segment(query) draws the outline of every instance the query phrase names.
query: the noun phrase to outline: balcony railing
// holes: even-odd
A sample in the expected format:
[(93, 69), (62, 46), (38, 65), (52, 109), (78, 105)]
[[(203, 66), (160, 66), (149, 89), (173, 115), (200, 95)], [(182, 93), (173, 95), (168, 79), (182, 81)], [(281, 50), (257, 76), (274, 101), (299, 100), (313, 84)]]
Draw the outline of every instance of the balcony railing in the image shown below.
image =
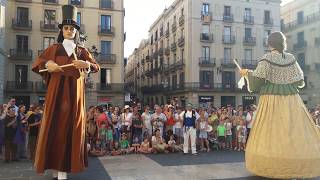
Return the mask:
[(116, 55), (114, 54), (98, 54), (97, 58), (96, 58), (99, 63), (104, 64), (116, 64)]
[(178, 46), (180, 47), (184, 46), (185, 42), (185, 40), (184, 36), (181, 36), (178, 40)]
[(265, 18), (264, 21), (264, 25), (269, 26), (273, 26), (273, 19), (271, 18)]
[(228, 59), (225, 58), (221, 59), (221, 66), (227, 68), (234, 68), (237, 66), (233, 63), (235, 62), (231, 59)]
[(242, 64), (243, 68), (251, 69), (255, 69), (257, 65), (257, 60), (250, 60), (244, 59), (243, 61), (242, 59)]
[(254, 16), (244, 16), (244, 23), (247, 24), (254, 24)]
[(42, 81), (38, 81), (40, 82), (36, 82), (35, 85), (35, 91), (39, 93), (43, 93), (47, 91), (47, 85)]
[(28, 61), (32, 60), (32, 50), (28, 49), (10, 49), (10, 59), (13, 60), (19, 60)]
[(214, 67), (216, 65), (215, 58), (205, 57), (200, 57), (199, 60), (199, 66), (208, 67)]
[(170, 48), (168, 47), (167, 46), (164, 50), (165, 55), (170, 55)]
[(224, 14), (223, 17), (223, 21), (226, 22), (233, 22), (234, 20), (233, 14)]
[(223, 43), (226, 44), (235, 44), (235, 36), (227, 35), (223, 35), (222, 40)]
[(46, 23), (44, 21), (40, 21), (40, 27), (41, 31), (46, 32), (57, 32), (59, 31), (58, 24), (59, 23), (52, 21), (54, 22)]
[(58, 0), (42, 0), (43, 4), (58, 4)]
[(297, 42), (299, 43), (293, 45), (293, 50), (296, 51), (304, 50), (307, 46), (307, 42), (305, 41), (301, 42)]
[(100, 0), (99, 6), (100, 4), (99, 8), (100, 6), (100, 9), (113, 9), (113, 1), (109, 0)]
[(175, 41), (174, 43), (171, 43), (171, 51), (175, 51), (177, 49), (177, 45)]
[(201, 14), (201, 19), (203, 23), (211, 23), (212, 18), (212, 14), (213, 13), (209, 12), (202, 11)]
[(14, 92), (32, 92), (33, 90), (33, 82), (29, 81), (7, 81), (6, 86), (6, 91), (11, 93)]
[(99, 29), (98, 32), (100, 35), (113, 36), (114, 34), (114, 27), (112, 27), (104, 25), (99, 25), (98, 28)]
[(185, 16), (183, 15), (182, 14), (179, 18), (179, 26), (182, 26), (183, 25), (185, 20)]
[(243, 45), (248, 46), (252, 46), (256, 45), (256, 38), (254, 37), (244, 37), (243, 44)]
[(26, 21), (24, 20), (12, 19), (12, 28), (16, 30), (24, 30), (31, 31), (32, 29), (32, 20), (28, 20)]
[(200, 41), (202, 42), (213, 43), (214, 41), (214, 37), (212, 33), (201, 33), (200, 36)]
[(31, 3), (33, 1), (31, 0), (16, 0), (16, 2), (22, 2)]
[(79, 7), (83, 7), (84, 3), (84, 0), (69, 0), (69, 3), (72, 5)]
[(318, 10), (318, 12), (311, 14), (307, 16), (303, 17), (303, 21), (302, 23), (297, 21), (297, 20), (289, 22), (289, 23), (283, 25), (283, 29), (281, 29), (285, 32), (292, 30), (293, 30), (299, 27), (303, 27), (308, 24), (318, 21), (320, 21), (320, 13)]
[(172, 25), (172, 31), (173, 33), (176, 32), (177, 28), (176, 26), (176, 22), (175, 21)]
[(107, 92), (122, 93), (124, 92), (124, 84), (122, 83), (97, 83), (96, 86), (98, 92)]

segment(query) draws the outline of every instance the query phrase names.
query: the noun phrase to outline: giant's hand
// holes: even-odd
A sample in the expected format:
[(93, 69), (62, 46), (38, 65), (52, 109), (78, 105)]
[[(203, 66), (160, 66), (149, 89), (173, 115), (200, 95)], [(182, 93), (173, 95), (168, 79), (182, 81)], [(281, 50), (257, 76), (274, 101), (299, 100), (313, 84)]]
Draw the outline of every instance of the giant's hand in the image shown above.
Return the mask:
[(242, 76), (246, 76), (248, 73), (248, 69), (242, 69), (240, 70), (239, 71), (240, 75)]
[(47, 66), (48, 72), (52, 73), (53, 72), (63, 72), (63, 70), (59, 65), (52, 61), (48, 61)]
[(85, 69), (89, 68), (90, 64), (82, 60), (76, 60), (72, 61), (72, 62), (77, 69)]

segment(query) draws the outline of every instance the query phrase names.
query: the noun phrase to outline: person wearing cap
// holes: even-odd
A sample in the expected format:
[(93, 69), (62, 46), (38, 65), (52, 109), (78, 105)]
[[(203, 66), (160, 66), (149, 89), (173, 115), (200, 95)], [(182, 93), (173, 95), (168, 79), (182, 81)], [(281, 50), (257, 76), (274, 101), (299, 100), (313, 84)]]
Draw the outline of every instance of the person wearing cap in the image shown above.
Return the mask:
[(190, 103), (188, 103), (185, 111), (181, 112), (180, 114), (180, 118), (183, 119), (183, 131), (184, 141), (183, 148), (184, 154), (187, 154), (189, 151), (189, 139), (190, 137), (191, 145), (191, 150), (193, 155), (197, 155), (196, 147), (197, 127), (196, 129), (197, 122), (200, 117), (200, 116), (196, 111), (192, 109), (192, 104)]
[[(85, 82), (84, 75), (90, 72), (98, 72), (100, 68), (88, 50), (78, 45), (79, 41), (79, 33), (80, 27), (76, 20), (77, 18), (77, 8), (71, 5), (62, 5), (62, 23), (58, 25), (60, 32), (57, 39), (57, 43), (52, 45), (45, 49), (41, 55), (37, 57), (32, 66), (32, 71), (41, 75), (44, 80), (47, 87), (46, 100), (46, 105), (44, 111), (44, 120), (41, 125), (37, 147), (34, 165), (37, 173), (43, 173), (48, 169), (56, 170), (53, 176), (57, 179), (67, 179), (67, 173), (77, 173), (85, 170), (87, 166), (87, 150), (85, 140)], [(70, 65), (62, 69), (61, 65)], [(44, 69), (48, 70), (44, 72), (39, 71)]]
[(256, 115), (247, 144), (245, 156), (246, 160), (246, 166), (249, 171), (259, 176), (280, 179), (311, 178), (320, 176), (320, 129), (315, 125), (300, 96), (298, 89), (304, 87), (304, 74), (295, 58), (292, 54), (285, 52), (286, 48), (286, 37), (280, 32), (274, 32), (268, 38), (268, 42), (271, 52), (264, 55), (258, 64), (256, 69), (252, 71), (245, 69), (240, 70), (240, 74), (248, 80), (247, 87), (250, 92), (260, 92), (260, 97)]
[(124, 110), (126, 112), (122, 113), (121, 118), (121, 133), (126, 133), (128, 137), (129, 142), (131, 139), (131, 132), (132, 118), (133, 114), (130, 111), (130, 107), (129, 105), (125, 105)]

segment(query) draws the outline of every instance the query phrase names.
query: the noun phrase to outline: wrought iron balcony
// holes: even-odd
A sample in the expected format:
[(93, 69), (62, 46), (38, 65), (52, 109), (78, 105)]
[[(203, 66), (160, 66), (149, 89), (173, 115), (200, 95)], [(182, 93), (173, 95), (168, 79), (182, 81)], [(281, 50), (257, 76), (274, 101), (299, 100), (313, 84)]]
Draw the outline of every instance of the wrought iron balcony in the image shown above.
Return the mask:
[(223, 35), (222, 40), (223, 43), (226, 44), (235, 44), (235, 36), (229, 35)]
[(177, 49), (177, 45), (175, 41), (174, 43), (171, 43), (171, 51), (175, 51)]
[(32, 50), (28, 49), (10, 49), (10, 59), (13, 60), (17, 60), (28, 61), (32, 60)]
[(116, 55), (114, 54), (100, 54), (102, 53), (98, 54), (97, 58), (96, 58), (99, 63), (104, 64), (116, 64)]
[(290, 22), (282, 25), (282, 30), (285, 32), (293, 30), (299, 27), (302, 27), (307, 25), (308, 24), (315, 22), (320, 21), (320, 13), (318, 10), (318, 12), (311, 14), (307, 16), (303, 17), (303, 21), (301, 22), (296, 21), (298, 20), (292, 21)]
[(111, 0), (100, 0), (100, 1), (99, 5), (100, 9), (113, 9), (113, 1)]
[(203, 23), (211, 23), (212, 17), (212, 13), (210, 12), (201, 11), (201, 19)]
[(227, 59), (223, 58), (222, 60), (221, 58), (221, 66), (225, 68), (235, 68), (236, 66), (233, 61), (232, 59)]
[(112, 27), (105, 25), (99, 25), (98, 27), (98, 31), (99, 35), (108, 36), (113, 36), (114, 34), (114, 27)]
[(176, 32), (177, 28), (176, 26), (176, 22), (175, 21), (172, 25), (172, 31), (173, 33)]
[(16, 18), (12, 19), (12, 28), (16, 30), (24, 30), (31, 31), (32, 29), (32, 20), (27, 20), (27, 21), (15, 19)]
[(14, 92), (32, 92), (33, 90), (33, 82), (29, 81), (7, 81), (6, 86), (6, 91), (11, 93)]
[(250, 60), (244, 59), (243, 61), (242, 59), (242, 64), (243, 68), (251, 69), (255, 69), (257, 65), (258, 61), (257, 63), (257, 60)]
[(58, 0), (42, 0), (43, 4), (58, 4)]
[(57, 32), (59, 31), (58, 24), (57, 22), (53, 21), (54, 22), (45, 23), (44, 21), (40, 21), (40, 27), (41, 31), (46, 32)]
[(16, 0), (16, 2), (20, 2), (31, 3), (33, 1), (31, 0)]
[(178, 40), (178, 46), (180, 47), (184, 46), (185, 42), (185, 40), (184, 36), (181, 36)]
[(293, 50), (295, 51), (299, 51), (304, 50), (307, 46), (307, 42), (305, 41), (301, 42), (299, 42), (293, 45)]
[(216, 65), (215, 58), (205, 57), (200, 57), (199, 60), (199, 66), (204, 67), (214, 67)]
[(256, 44), (256, 37), (245, 37), (244, 36), (243, 45), (248, 46), (255, 46)]
[(124, 92), (124, 84), (122, 83), (98, 83), (96, 84), (97, 92), (107, 92), (122, 93)]
[(234, 20), (233, 14), (224, 14), (223, 17), (223, 21), (226, 22), (233, 22)]
[(182, 26), (184, 24), (185, 20), (185, 16), (183, 15), (182, 14), (179, 18), (179, 26)]
[(254, 16), (244, 16), (244, 23), (247, 24), (254, 24)]
[(200, 36), (200, 40), (201, 42), (212, 43), (214, 42), (214, 37), (212, 33), (201, 33)]

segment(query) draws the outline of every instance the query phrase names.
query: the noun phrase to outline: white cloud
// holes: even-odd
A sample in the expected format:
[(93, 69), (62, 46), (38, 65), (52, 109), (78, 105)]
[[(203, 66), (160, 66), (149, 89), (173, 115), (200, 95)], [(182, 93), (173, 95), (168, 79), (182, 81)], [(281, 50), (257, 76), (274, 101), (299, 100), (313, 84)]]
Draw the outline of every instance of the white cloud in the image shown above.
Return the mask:
[(175, 0), (124, 0), (125, 14), (124, 22), (124, 26), (126, 34), (126, 40), (124, 50), (124, 56), (127, 57), (133, 52), (134, 48), (138, 47), (141, 40), (147, 38), (149, 29), (152, 24), (163, 11), (165, 7), (169, 7), (173, 2)]

